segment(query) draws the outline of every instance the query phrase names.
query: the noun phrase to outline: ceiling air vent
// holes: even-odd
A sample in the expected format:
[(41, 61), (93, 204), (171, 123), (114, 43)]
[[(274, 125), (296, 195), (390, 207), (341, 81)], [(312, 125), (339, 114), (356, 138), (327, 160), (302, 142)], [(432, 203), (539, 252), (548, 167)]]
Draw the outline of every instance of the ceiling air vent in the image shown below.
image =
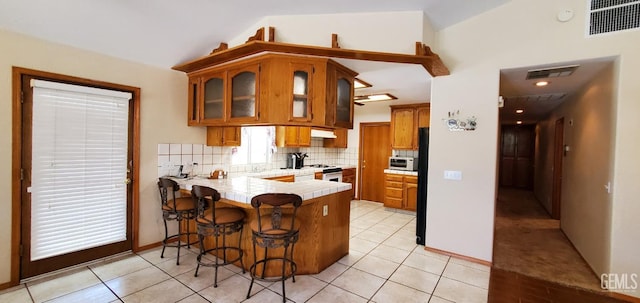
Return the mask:
[(640, 28), (640, 0), (590, 0), (590, 14), (588, 31), (589, 35), (596, 35), (606, 33), (626, 30)]
[(517, 101), (522, 102), (551, 102), (558, 101), (564, 98), (568, 94), (564, 93), (551, 93), (547, 94), (528, 95), (514, 96), (509, 96), (505, 98), (508, 101), (513, 102)]
[(580, 65), (571, 65), (569, 66), (564, 66), (548, 68), (539, 69), (533, 70), (528, 70), (526, 78), (527, 80), (532, 79), (553, 78), (570, 76)]

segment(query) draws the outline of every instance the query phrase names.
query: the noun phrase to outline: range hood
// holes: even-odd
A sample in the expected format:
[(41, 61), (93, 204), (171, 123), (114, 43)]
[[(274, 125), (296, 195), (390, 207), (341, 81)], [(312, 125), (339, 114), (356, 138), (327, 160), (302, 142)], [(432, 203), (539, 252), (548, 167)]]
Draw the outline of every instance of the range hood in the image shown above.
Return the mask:
[(316, 129), (311, 129), (311, 137), (320, 138), (336, 138), (336, 136), (333, 131), (322, 130)]

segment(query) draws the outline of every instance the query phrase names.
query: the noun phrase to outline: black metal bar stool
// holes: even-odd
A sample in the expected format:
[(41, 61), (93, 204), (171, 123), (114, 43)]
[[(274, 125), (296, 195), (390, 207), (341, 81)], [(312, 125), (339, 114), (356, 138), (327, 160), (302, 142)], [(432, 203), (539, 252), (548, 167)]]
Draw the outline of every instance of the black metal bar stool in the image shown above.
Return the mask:
[[(214, 287), (217, 287), (218, 267), (231, 264), (239, 260), (244, 274), (243, 256), (243, 252), (241, 248), (242, 236), (241, 238), (245, 216), (244, 210), (235, 207), (225, 208), (215, 208), (216, 202), (220, 200), (220, 195), (217, 190), (205, 186), (193, 185), (192, 190), (193, 203), (196, 210), (196, 220), (197, 230), (200, 246), (200, 253), (197, 258), (197, 267), (194, 276), (198, 275), (199, 266), (215, 267)], [(238, 246), (227, 246), (226, 236), (234, 233), (238, 233)], [(203, 241), (205, 236), (213, 236), (215, 243), (214, 247), (206, 249)], [(203, 261), (202, 256), (212, 252), (216, 255), (215, 262), (207, 262)], [(233, 251), (238, 255), (233, 258), (229, 259), (227, 253)], [(212, 202), (210, 208), (207, 198), (210, 198)], [(220, 246), (219, 240), (220, 236), (222, 239), (222, 246)]]
[[(186, 245), (189, 249), (192, 243), (190, 239), (191, 235), (195, 235), (195, 233), (191, 233), (189, 229), (189, 223), (187, 222), (187, 229), (186, 233), (182, 233), (182, 220), (191, 220), (195, 218), (195, 209), (191, 197), (177, 197), (176, 193), (179, 191), (179, 185), (173, 180), (166, 178), (159, 178), (158, 185), (162, 204), (162, 208), (165, 236), (162, 242), (163, 246), (161, 257), (163, 259), (166, 246), (167, 247), (177, 247), (177, 256), (176, 265), (179, 265), (180, 253), (180, 248)], [(178, 225), (178, 233), (173, 235), (168, 235), (167, 221), (171, 221), (173, 220), (177, 221)], [(177, 239), (177, 244), (171, 244), (167, 243), (172, 239)], [(182, 243), (181, 238), (185, 235), (187, 239), (186, 243)]]
[[(256, 211), (257, 220), (251, 222), (254, 263), (249, 270), (252, 280), (247, 295), (247, 299), (250, 297), (253, 284), (256, 279), (269, 282), (282, 281), (282, 290), (283, 302), (286, 302), (285, 286), (285, 282), (290, 276), (295, 284), (295, 280), (296, 264), (293, 259), (294, 246), (299, 237), (299, 224), (295, 219), (297, 210), (302, 203), (302, 198), (296, 194), (274, 193), (257, 195), (251, 199), (251, 204)], [(264, 277), (268, 264), (281, 262), (281, 275), (274, 277)], [(269, 256), (268, 249), (275, 249), (278, 248), (283, 248), (282, 254), (278, 256), (273, 255)], [(263, 259), (257, 259), (257, 246), (263, 247)], [(262, 271), (258, 271), (258, 265), (262, 265)]]

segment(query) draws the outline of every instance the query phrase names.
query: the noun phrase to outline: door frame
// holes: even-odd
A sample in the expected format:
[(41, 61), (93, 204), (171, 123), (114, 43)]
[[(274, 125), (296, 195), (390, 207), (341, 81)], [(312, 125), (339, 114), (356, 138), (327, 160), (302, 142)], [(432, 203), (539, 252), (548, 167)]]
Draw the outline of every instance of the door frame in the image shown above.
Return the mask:
[[(359, 124), (359, 141), (358, 139), (359, 147), (358, 167), (357, 174), (357, 185), (358, 189), (356, 193), (356, 199), (360, 199), (362, 196), (362, 166), (363, 168), (362, 162), (364, 158), (364, 152), (363, 145), (364, 139), (362, 135), (364, 133), (363, 128), (371, 126), (387, 126), (391, 127), (391, 122), (363, 122)], [(387, 146), (390, 154), (392, 151), (391, 145)], [(391, 138), (389, 138), (389, 142), (391, 142)]]
[(551, 218), (560, 220), (561, 218), (562, 179), (564, 150), (564, 116), (555, 121), (554, 127), (553, 152), (554, 150), (552, 185), (552, 197)]
[(140, 146), (140, 88), (136, 87), (71, 76), (12, 66), (12, 153), (11, 182), (11, 247), (10, 282), (0, 284), (0, 289), (11, 287), (20, 284), (20, 268), (22, 212), (21, 183), (22, 143), (22, 75), (28, 75), (43, 79), (53, 79), (57, 81), (71, 82), (89, 86), (122, 90), (132, 92), (133, 111), (132, 116), (132, 159), (133, 163), (131, 175), (132, 181), (132, 207), (131, 211), (132, 237), (131, 242), (133, 251), (138, 251), (140, 248), (138, 244), (139, 232), (139, 206)]

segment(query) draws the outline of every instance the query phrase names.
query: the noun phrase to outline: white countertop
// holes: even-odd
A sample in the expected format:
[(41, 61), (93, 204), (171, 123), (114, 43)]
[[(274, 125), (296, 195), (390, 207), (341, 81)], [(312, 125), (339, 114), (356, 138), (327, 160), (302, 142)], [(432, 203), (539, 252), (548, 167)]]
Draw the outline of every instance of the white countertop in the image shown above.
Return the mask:
[[(175, 179), (182, 189), (191, 190), (193, 185), (198, 185), (207, 186), (216, 189), (220, 194), (222, 198), (238, 202), (249, 204), (252, 198), (257, 195), (265, 193), (293, 193), (301, 196), (303, 200), (307, 200), (339, 192), (346, 191), (351, 189), (351, 184), (319, 180), (309, 180), (290, 183), (245, 176), (224, 179), (208, 179), (204, 178), (182, 179)], [(295, 171), (302, 171), (303, 169)]]
[(417, 171), (406, 171), (400, 170), (386, 169), (385, 168), (384, 173), (395, 174), (406, 175), (415, 176), (419, 175)]
[[(282, 169), (270, 170), (259, 172), (253, 172), (243, 173), (242, 176), (254, 177), (259, 178), (265, 178), (281, 176), (293, 175), (297, 176), (304, 175), (309, 175), (314, 174), (317, 172), (322, 172), (324, 168), (308, 167), (304, 167), (300, 169)], [(344, 169), (355, 168), (355, 166), (351, 165), (336, 165), (333, 167), (338, 167)]]

